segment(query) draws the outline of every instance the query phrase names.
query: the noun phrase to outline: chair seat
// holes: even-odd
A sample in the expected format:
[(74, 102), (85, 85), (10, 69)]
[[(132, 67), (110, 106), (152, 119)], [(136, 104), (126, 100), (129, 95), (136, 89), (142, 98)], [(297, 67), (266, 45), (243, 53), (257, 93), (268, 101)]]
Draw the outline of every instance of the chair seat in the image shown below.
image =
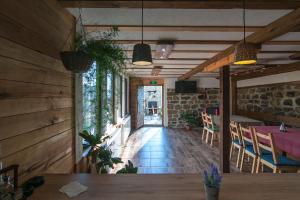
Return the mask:
[[(239, 140), (238, 139), (234, 139), (236, 140), (233, 140), (233, 143), (238, 145), (242, 146)], [(252, 144), (250, 142), (246, 141), (245, 142), (246, 146), (252, 146)]]
[(250, 145), (246, 145), (245, 150), (254, 155), (256, 154), (253, 148), (252, 144)]
[(278, 164), (275, 164), (273, 159), (272, 154), (265, 154), (261, 156), (261, 159), (266, 161), (270, 163), (275, 166), (289, 166), (300, 167), (300, 162), (290, 159), (285, 156), (279, 155), (281, 156), (277, 156), (278, 162)]
[(212, 128), (206, 127), (207, 130), (211, 132), (219, 132), (219, 129), (215, 127), (216, 128)]

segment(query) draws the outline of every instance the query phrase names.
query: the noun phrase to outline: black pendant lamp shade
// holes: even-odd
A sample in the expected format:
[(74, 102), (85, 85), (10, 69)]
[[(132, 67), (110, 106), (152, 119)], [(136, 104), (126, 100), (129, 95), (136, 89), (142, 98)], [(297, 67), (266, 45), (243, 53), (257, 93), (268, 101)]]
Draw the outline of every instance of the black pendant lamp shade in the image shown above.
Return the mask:
[(134, 47), (133, 52), (132, 63), (135, 65), (145, 66), (146, 65), (151, 65), (152, 63), (152, 58), (151, 49), (150, 45), (142, 43), (138, 44), (135, 44)]
[(151, 49), (150, 45), (146, 44), (143, 43), (143, 14), (143, 0), (142, 2), (142, 32), (141, 43), (137, 44), (134, 45), (133, 53), (132, 57), (132, 61), (133, 65), (137, 65), (141, 66), (150, 65), (152, 64), (152, 56)]

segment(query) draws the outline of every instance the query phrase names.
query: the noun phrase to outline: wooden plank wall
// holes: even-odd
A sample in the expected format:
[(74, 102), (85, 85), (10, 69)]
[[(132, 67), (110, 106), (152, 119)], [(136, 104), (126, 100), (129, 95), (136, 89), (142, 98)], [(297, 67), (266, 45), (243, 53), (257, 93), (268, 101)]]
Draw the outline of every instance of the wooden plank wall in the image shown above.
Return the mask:
[[(59, 53), (66, 38), (73, 35), (75, 22), (74, 18), (54, 0), (1, 0), (0, 5), (0, 124), (0, 161), (6, 166), (13, 164), (19, 164), (21, 181), (43, 172), (54, 173), (67, 173), (72, 171), (74, 159), (73, 137), (74, 133), (73, 100), (73, 75), (65, 70), (59, 58)], [(67, 44), (73, 39), (70, 37)]]

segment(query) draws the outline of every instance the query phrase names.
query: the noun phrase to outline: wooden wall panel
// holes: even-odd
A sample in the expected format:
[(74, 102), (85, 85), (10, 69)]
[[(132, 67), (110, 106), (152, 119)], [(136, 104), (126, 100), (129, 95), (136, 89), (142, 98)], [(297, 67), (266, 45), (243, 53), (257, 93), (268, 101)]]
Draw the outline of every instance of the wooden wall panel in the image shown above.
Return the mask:
[(71, 76), (68, 74), (38, 67), (31, 64), (0, 56), (0, 62), (1, 70), (0, 79), (3, 80), (10, 80), (22, 82), (33, 83), (37, 83), (53, 85), (57, 85), (70, 87), (72, 82), (71, 81)]
[(25, 63), (29, 63), (35, 65), (40, 68), (45, 68), (62, 72), (69, 74), (71, 72), (67, 72), (62, 64), (63, 63), (59, 60), (46, 55), (38, 52), (29, 48), (23, 46), (0, 37), (0, 54), (1, 56), (11, 58), (15, 60), (21, 61)]
[[(55, 58), (59, 58), (59, 52), (61, 49), (63, 44), (73, 27), (72, 18), (70, 15), (59, 15), (57, 11), (58, 6), (50, 6), (56, 4), (55, 0), (40, 0), (42, 1), (33, 0), (21, 1), (1, 0), (0, 15), (5, 19), (6, 23), (1, 23), (5, 30), (11, 30), (9, 31), (0, 31), (1, 36), (22, 45), (51, 56)], [(70, 23), (65, 23), (67, 19)], [(61, 10), (62, 13), (65, 10)], [(0, 20), (3, 22), (4, 19)]]
[(75, 22), (74, 18), (54, 0), (30, 0), (26, 1), (12, 0), (3, 0), (0, 4), (0, 108), (0, 161), (6, 166), (13, 164), (20, 164), (19, 170), (21, 182), (35, 175), (46, 173), (68, 173), (73, 170), (74, 162), (74, 91), (73, 74), (65, 70), (59, 57), (59, 53), (62, 49), (63, 42), (70, 36), (67, 43), (72, 40)]

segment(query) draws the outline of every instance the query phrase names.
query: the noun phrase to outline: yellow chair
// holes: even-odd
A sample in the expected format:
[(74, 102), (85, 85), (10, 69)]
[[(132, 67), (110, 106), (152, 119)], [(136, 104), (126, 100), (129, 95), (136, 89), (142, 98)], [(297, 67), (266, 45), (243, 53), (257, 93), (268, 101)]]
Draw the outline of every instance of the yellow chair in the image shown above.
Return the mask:
[(242, 145), (243, 147), (241, 160), (240, 171), (244, 170), (243, 169), (243, 166), (245, 154), (249, 157), (247, 158), (251, 157), (252, 159), (252, 164), (251, 173), (255, 173), (256, 172), (256, 168), (258, 156), (258, 153), (256, 141), (254, 135), (253, 128), (249, 127), (250, 128), (246, 128), (241, 125), (240, 126), (240, 130), (242, 141)]
[(264, 134), (260, 133), (255, 130), (254, 133), (257, 142), (258, 156), (259, 154), (256, 170), (257, 174), (259, 171), (260, 164), (267, 166), (273, 169), (273, 173), (277, 173), (277, 172), (281, 173), (282, 171), (293, 172), (297, 172), (300, 167), (300, 162), (291, 159), (283, 155), (278, 155), (276, 151), (276, 149), (274, 145), (274, 139), (272, 133)]
[(240, 161), (242, 146), (242, 141), (240, 133), (238, 129), (238, 124), (232, 121), (229, 128), (230, 128), (231, 139), (230, 156), (230, 160), (232, 157), (233, 151), (236, 149), (238, 149), (238, 153), (236, 165), (237, 169), (239, 166)]

